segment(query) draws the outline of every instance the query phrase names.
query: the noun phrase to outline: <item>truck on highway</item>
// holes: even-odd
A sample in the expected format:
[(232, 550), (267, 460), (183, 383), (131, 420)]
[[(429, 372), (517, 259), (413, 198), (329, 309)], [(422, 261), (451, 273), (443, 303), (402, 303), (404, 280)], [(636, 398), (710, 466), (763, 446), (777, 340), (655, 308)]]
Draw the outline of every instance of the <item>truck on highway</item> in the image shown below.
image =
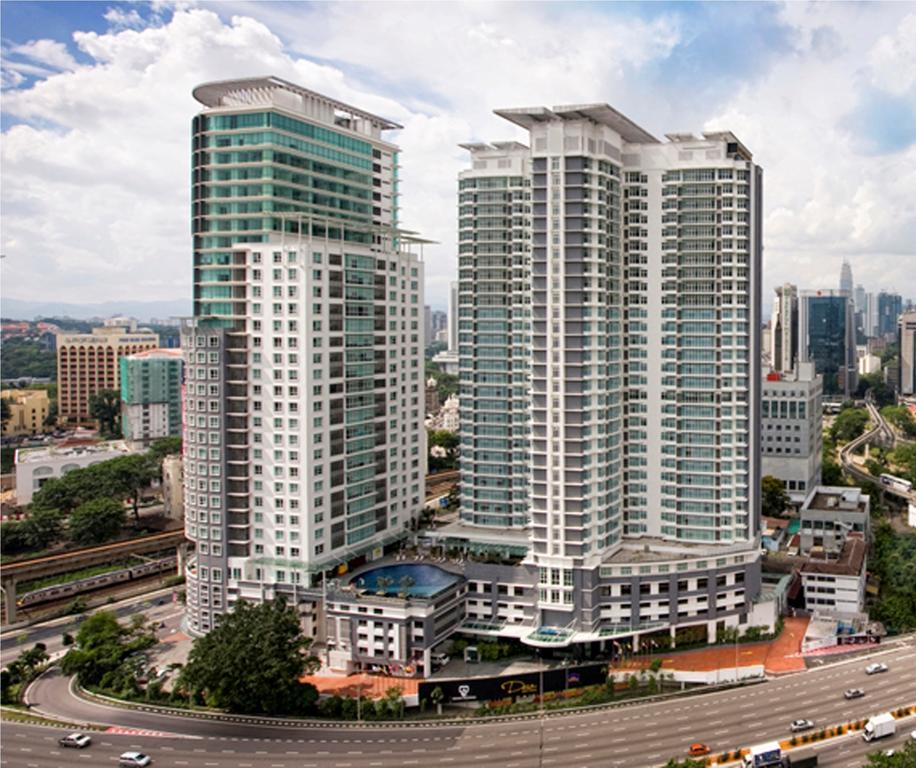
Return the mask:
[(751, 747), (747, 755), (744, 756), (743, 763), (744, 768), (768, 768), (778, 766), (784, 766), (782, 751), (778, 742), (773, 741)]
[(862, 736), (866, 742), (870, 742), (885, 737), (894, 735), (896, 731), (896, 722), (892, 714), (888, 712), (876, 715), (869, 719), (864, 728)]

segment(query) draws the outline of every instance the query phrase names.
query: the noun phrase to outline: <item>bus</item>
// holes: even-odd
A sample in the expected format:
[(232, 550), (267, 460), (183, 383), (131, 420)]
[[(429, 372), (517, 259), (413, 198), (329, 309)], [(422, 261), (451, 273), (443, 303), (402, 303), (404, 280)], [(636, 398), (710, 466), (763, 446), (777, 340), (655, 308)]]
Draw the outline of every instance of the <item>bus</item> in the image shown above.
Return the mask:
[(896, 490), (908, 493), (912, 492), (912, 484), (910, 481), (885, 473), (880, 475), (880, 481), (883, 485), (888, 486)]

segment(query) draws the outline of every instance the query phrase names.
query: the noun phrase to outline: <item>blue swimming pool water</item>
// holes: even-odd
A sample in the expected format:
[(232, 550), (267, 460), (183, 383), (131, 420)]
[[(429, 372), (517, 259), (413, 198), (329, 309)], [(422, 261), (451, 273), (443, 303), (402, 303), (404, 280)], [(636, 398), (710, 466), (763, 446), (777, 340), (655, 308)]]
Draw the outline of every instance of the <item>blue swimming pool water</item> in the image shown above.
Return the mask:
[(399, 563), (373, 569), (360, 574), (351, 581), (354, 586), (372, 593), (379, 593), (378, 577), (389, 577), (394, 581), (384, 589), (384, 594), (392, 596), (404, 591), (400, 580), (407, 575), (413, 580), (413, 584), (407, 588), (408, 595), (415, 597), (431, 597), (460, 581), (459, 577), (433, 565), (418, 563)]

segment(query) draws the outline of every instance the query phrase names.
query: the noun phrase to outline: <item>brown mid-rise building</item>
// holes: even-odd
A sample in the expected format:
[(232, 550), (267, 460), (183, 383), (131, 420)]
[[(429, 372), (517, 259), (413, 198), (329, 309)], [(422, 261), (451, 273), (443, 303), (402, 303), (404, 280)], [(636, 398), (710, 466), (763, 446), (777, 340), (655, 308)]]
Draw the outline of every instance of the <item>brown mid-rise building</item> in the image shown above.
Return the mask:
[(147, 329), (130, 328), (123, 326), (106, 326), (93, 329), (92, 333), (62, 333), (57, 336), (58, 417), (61, 424), (79, 424), (93, 421), (89, 409), (90, 397), (101, 390), (108, 389), (115, 390), (119, 389), (119, 362), (121, 357), (145, 350), (157, 348), (159, 344), (159, 335)]

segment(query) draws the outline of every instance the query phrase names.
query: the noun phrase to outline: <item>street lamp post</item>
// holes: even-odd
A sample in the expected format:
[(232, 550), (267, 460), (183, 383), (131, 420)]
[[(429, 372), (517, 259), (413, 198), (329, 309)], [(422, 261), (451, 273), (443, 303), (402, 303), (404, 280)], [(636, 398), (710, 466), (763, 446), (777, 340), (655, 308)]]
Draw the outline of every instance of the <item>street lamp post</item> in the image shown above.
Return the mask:
[(735, 641), (735, 683), (737, 684), (739, 679), (738, 664), (738, 647), (739, 631), (736, 626)]
[(544, 719), (544, 707), (543, 696), (544, 692), (543, 679), (543, 660), (538, 650), (539, 674), (539, 748), (538, 752), (539, 760), (539, 768), (542, 768), (543, 764)]

